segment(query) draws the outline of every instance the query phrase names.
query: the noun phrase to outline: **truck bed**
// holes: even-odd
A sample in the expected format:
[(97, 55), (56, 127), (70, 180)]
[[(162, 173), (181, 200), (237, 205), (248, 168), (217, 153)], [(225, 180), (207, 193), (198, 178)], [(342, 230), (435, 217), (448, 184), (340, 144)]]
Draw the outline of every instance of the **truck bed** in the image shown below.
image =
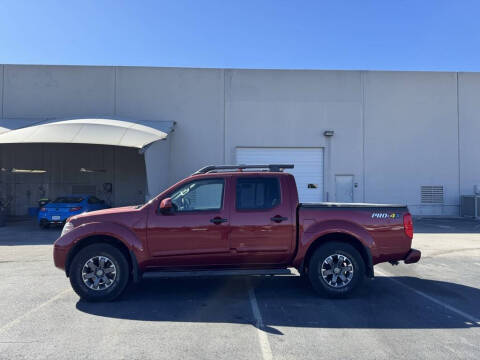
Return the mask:
[(298, 235), (301, 246), (297, 260), (303, 256), (301, 248), (308, 248), (310, 243), (327, 234), (336, 233), (354, 237), (361, 240), (364, 247), (369, 249), (373, 265), (387, 261), (397, 261), (405, 259), (411, 248), (412, 240), (404, 232), (404, 216), (409, 213), (406, 205), (392, 204), (346, 203), (321, 202), (323, 203), (299, 203), (297, 211), (299, 231)]

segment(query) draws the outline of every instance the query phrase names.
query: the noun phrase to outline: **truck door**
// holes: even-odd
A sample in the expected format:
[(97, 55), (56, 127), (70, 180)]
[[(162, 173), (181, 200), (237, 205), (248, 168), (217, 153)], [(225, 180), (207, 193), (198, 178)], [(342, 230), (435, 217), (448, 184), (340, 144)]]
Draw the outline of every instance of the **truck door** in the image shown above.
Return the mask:
[(228, 186), (228, 177), (210, 178), (191, 180), (180, 185), (174, 190), (165, 196), (172, 198), (173, 211), (165, 215), (157, 211), (149, 216), (147, 235), (148, 248), (152, 257), (152, 265), (163, 267), (181, 267), (208, 266), (225, 264), (230, 262), (230, 249), (228, 241), (229, 224), (228, 215), (229, 209), (225, 202)]
[(234, 263), (238, 265), (247, 264), (280, 264), (288, 262), (290, 256), (293, 251), (296, 221), (295, 214), (288, 192), (287, 180), (285, 176), (265, 175), (249, 175), (245, 174), (232, 177), (235, 197), (231, 204), (230, 217), (230, 245)]

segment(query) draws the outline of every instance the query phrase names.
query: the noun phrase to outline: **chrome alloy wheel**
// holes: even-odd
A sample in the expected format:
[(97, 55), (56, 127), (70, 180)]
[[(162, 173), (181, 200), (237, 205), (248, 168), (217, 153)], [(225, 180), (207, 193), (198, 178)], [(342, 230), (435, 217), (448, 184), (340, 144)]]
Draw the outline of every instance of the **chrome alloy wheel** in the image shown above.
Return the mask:
[(344, 287), (350, 283), (353, 277), (354, 270), (353, 268), (352, 261), (347, 257), (343, 255), (339, 254), (334, 254), (327, 257), (323, 262), (321, 266), (321, 275), (326, 283), (330, 286), (336, 288), (340, 288)]
[(113, 284), (115, 280), (117, 275), (117, 271), (114, 263), (108, 257), (102, 256), (96, 256), (89, 259), (84, 265), (82, 269), (82, 279), (85, 285), (89, 288), (93, 290), (104, 290), (108, 288)]

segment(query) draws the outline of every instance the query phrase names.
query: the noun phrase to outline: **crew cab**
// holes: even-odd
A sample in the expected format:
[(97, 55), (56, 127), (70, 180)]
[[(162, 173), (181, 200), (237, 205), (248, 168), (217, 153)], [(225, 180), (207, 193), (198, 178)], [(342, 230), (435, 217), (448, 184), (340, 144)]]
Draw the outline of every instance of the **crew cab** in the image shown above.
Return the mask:
[(65, 271), (73, 288), (80, 297), (89, 301), (106, 301), (115, 299), (123, 292), (130, 281), (139, 282), (145, 272), (244, 270), (274, 271), (294, 267), (308, 280), (317, 292), (333, 297), (347, 296), (360, 286), (364, 278), (374, 276), (374, 265), (384, 262), (396, 263), (401, 260), (408, 264), (418, 262), (421, 256), (420, 251), (411, 248), (413, 233), (412, 217), (404, 205), (324, 203), (299, 203), (294, 176), (282, 171), (294, 165), (236, 165), (232, 166), (207, 166), (167, 189), (144, 205), (108, 209), (77, 215), (68, 219), (59, 238), (54, 245), (54, 265)]

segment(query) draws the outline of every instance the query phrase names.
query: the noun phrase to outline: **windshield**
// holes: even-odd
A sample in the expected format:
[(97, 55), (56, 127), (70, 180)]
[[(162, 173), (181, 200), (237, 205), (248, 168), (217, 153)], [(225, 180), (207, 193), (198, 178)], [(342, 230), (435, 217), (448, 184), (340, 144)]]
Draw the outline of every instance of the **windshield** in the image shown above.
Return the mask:
[(83, 198), (81, 197), (58, 197), (51, 203), (79, 203), (83, 201)]

